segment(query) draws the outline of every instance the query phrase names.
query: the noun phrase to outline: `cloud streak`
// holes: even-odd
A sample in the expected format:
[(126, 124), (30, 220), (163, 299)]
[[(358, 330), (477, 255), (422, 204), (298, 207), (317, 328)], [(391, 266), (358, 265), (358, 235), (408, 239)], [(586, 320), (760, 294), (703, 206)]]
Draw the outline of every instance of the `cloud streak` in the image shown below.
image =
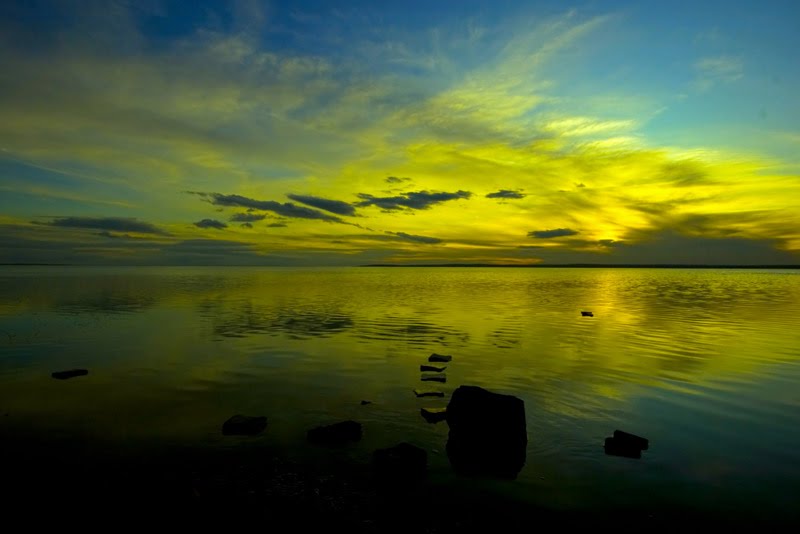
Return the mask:
[(220, 230), (226, 229), (228, 225), (225, 223), (217, 220), (211, 219), (203, 219), (194, 223), (193, 223), (196, 227), (201, 228), (208, 229), (208, 228)]
[(318, 197), (309, 195), (288, 194), (287, 197), (298, 202), (339, 215), (350, 216), (356, 215), (354, 206), (346, 202)]
[(381, 197), (377, 197), (370, 194), (360, 193), (357, 196), (363, 200), (356, 204), (361, 207), (374, 206), (386, 210), (400, 210), (404, 209), (421, 210), (429, 209), (432, 206), (446, 201), (462, 199), (468, 199), (472, 196), (471, 192), (459, 190), (455, 192), (430, 192), (426, 191), (410, 192), (395, 196)]
[(500, 190), (486, 195), (485, 194), (486, 198), (495, 199), (521, 199), (528, 196), (519, 190), (510, 190), (502, 189)]
[(160, 235), (169, 235), (165, 231), (150, 223), (139, 220), (137, 218), (103, 217), (71, 216), (69, 217), (57, 217), (48, 222), (36, 223), (51, 226), (65, 228), (79, 228), (99, 230), (114, 232), (129, 232)]
[(549, 239), (576, 235), (580, 232), (567, 228), (557, 228), (555, 229), (541, 230), (537, 230), (528, 232), (528, 236), (533, 238), (542, 239)]
[(342, 219), (323, 213), (319, 211), (290, 203), (284, 203), (268, 200), (258, 200), (235, 194), (228, 195), (216, 193), (192, 192), (206, 199), (213, 205), (229, 207), (240, 207), (263, 211), (269, 211), (285, 217), (315, 220), (320, 220), (329, 222), (344, 223)]

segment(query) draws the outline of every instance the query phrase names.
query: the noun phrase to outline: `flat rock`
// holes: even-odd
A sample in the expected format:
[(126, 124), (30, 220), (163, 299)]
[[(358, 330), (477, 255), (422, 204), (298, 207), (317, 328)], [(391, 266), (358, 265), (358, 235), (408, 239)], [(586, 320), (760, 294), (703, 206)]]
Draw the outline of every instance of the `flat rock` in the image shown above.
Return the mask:
[(623, 441), (619, 441), (613, 437), (608, 437), (605, 439), (604, 450), (606, 455), (619, 456), (628, 458), (639, 459), (641, 458), (641, 448), (631, 446), (630, 444)]
[(373, 454), (373, 465), (378, 481), (384, 484), (393, 485), (397, 484), (401, 485), (420, 480), (427, 475), (427, 451), (408, 443), (401, 443), (393, 447), (376, 450)]
[(428, 361), (431, 362), (440, 362), (444, 363), (449, 362), (453, 359), (451, 355), (442, 355), (435, 353), (433, 353), (429, 356)]
[(307, 438), (310, 442), (321, 445), (330, 446), (339, 446), (351, 442), (359, 441), (362, 436), (362, 428), (361, 424), (355, 421), (349, 420), (330, 425), (317, 427), (308, 431)]
[(431, 381), (443, 383), (446, 383), (446, 375), (442, 373), (431, 374), (427, 374), (423, 373), (421, 377), (421, 381)]
[(59, 371), (51, 373), (51, 377), (57, 379), (63, 380), (81, 376), (89, 375), (89, 371), (85, 369), (72, 369), (70, 370)]
[(446, 448), (451, 465), (458, 474), (488, 476), (511, 479), (515, 478), (526, 462), (527, 435), (524, 402), (517, 397), (490, 392), (477, 386), (460, 386), (453, 394), (447, 408), (447, 422), (450, 429)]
[(223, 435), (256, 435), (262, 432), (267, 427), (267, 417), (263, 416), (247, 416), (239, 414), (233, 416), (223, 423), (222, 430)]
[(432, 423), (437, 423), (446, 420), (447, 416), (447, 408), (431, 408), (423, 407), (421, 410), (421, 415), (427, 422)]
[(581, 311), (581, 315), (585, 317), (593, 317), (593, 312), (589, 311)]
[(445, 397), (444, 393), (440, 391), (427, 389), (414, 389), (414, 394), (418, 397)]
[(619, 430), (614, 430), (613, 437), (616, 442), (627, 447), (637, 448), (641, 450), (648, 450), (649, 446), (649, 440), (645, 438)]
[(422, 365), (420, 365), (420, 366), (420, 371), (423, 372), (440, 372), (444, 371), (447, 367), (447, 366)]

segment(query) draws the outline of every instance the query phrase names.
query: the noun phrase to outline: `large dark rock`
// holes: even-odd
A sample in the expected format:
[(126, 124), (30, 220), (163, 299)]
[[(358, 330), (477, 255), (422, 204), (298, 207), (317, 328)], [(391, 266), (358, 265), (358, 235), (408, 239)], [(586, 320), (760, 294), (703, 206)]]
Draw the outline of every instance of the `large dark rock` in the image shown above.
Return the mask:
[(70, 370), (59, 371), (51, 373), (51, 377), (57, 379), (63, 380), (73, 378), (75, 377), (88, 375), (89, 371), (85, 369), (72, 369)]
[(222, 430), (223, 435), (256, 435), (262, 432), (267, 427), (267, 417), (263, 416), (247, 416), (239, 414), (233, 416), (223, 423)]
[(331, 446), (340, 446), (352, 441), (359, 441), (362, 436), (362, 428), (361, 424), (355, 421), (350, 420), (315, 428), (308, 431), (307, 438), (310, 442), (320, 445)]
[(453, 356), (449, 355), (441, 355), (436, 353), (432, 353), (429, 357), (427, 361), (432, 362), (446, 363), (451, 361)]
[(441, 372), (445, 370), (447, 366), (422, 365), (420, 365), (420, 371), (423, 372)]
[(447, 446), (447, 453), (453, 468), (458, 474), (491, 476), (514, 479), (525, 464), (527, 440), (525, 410), (523, 401), (517, 397), (494, 393), (475, 386), (460, 386), (453, 394), (447, 408), (447, 421), (450, 428)]
[(585, 317), (593, 317), (593, 312), (589, 311), (581, 311), (581, 315)]
[(386, 485), (402, 485), (423, 479), (427, 473), (427, 451), (408, 443), (401, 443), (393, 447), (376, 450), (373, 455), (373, 464), (376, 476), (379, 482)]

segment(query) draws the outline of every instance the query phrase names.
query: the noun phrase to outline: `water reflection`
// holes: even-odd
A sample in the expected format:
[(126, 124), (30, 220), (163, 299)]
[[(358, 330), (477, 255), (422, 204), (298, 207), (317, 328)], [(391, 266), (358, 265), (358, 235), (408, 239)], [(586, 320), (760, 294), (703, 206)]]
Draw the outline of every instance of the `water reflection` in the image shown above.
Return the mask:
[[(264, 413), (271, 418), (267, 439), (282, 440), (289, 447), (309, 428), (335, 417), (361, 419), (365, 425), (363, 450), (408, 440), (442, 451), (447, 425), (428, 425), (419, 415), (421, 407), (440, 408), (448, 399), (414, 397), (413, 389), (420, 386), (420, 366), (431, 352), (453, 354), (441, 392), (449, 396), (460, 384), (476, 385), (524, 399), (530, 439), (519, 483), (566, 502), (580, 492), (603, 496), (603, 484), (621, 474), (645, 486), (656, 471), (665, 485), (707, 484), (710, 457), (720, 466), (713, 476), (753, 479), (755, 470), (779, 484), (800, 476), (797, 385), (800, 381), (800, 275), (775, 271), (449, 269), (303, 269), (105, 269), (0, 273), (0, 408), (48, 427), (93, 424), (98, 434), (207, 441), (231, 413)], [(603, 454), (602, 439), (617, 426), (643, 433), (659, 444), (633, 471)], [(92, 370), (79, 387), (57, 389), (50, 372), (79, 366)], [(431, 467), (448, 472), (445, 457), (433, 455)], [(580, 310), (593, 310), (593, 318), (581, 318)], [(360, 399), (375, 401), (365, 411)]]

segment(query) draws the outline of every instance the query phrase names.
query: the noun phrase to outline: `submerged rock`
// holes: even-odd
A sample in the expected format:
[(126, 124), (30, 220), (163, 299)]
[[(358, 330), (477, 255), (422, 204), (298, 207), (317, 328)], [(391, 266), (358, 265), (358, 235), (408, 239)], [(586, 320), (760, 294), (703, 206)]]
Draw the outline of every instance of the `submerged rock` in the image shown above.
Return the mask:
[(424, 365), (420, 365), (420, 371), (423, 372), (440, 372), (444, 371), (447, 367), (448, 366), (442, 366)]
[(427, 422), (432, 423), (437, 423), (446, 420), (447, 416), (447, 408), (429, 408), (423, 407), (421, 410), (421, 415)]
[(581, 311), (581, 315), (585, 317), (593, 317), (593, 312), (589, 311)]
[(620, 441), (613, 437), (605, 438), (604, 450), (606, 455), (618, 456), (636, 459), (641, 459), (641, 449), (623, 441)]
[(247, 416), (239, 414), (233, 416), (223, 423), (222, 430), (223, 435), (256, 435), (262, 432), (267, 427), (267, 417), (263, 416)]
[(367, 405), (372, 404), (372, 401), (366, 400), (361, 400), (360, 403), (363, 407), (363, 405)]
[(373, 464), (378, 481), (384, 484), (402, 484), (416, 481), (425, 477), (427, 473), (427, 451), (408, 443), (401, 443), (393, 447), (376, 450), (373, 455)]
[(414, 389), (414, 394), (418, 397), (443, 397), (445, 396), (443, 392), (437, 390), (423, 389)]
[(453, 394), (448, 406), (446, 419), (450, 428), (447, 444), (447, 453), (452, 466), (457, 473), (468, 475), (485, 475), (514, 479), (526, 462), (527, 435), (524, 402), (519, 398), (509, 395), (497, 394), (475, 386), (460, 386)]
[(355, 421), (349, 420), (330, 425), (317, 427), (308, 431), (307, 435), (307, 439), (313, 443), (328, 446), (339, 446), (351, 441), (359, 441), (362, 436), (362, 428), (361, 424)]
[(442, 355), (435, 353), (433, 353), (429, 356), (428, 361), (431, 362), (442, 362), (444, 363), (449, 362), (453, 359), (451, 355)]
[(446, 383), (446, 375), (442, 373), (438, 373), (436, 374), (423, 374), (421, 377), (421, 381), (433, 381), (442, 383)]
[(641, 450), (648, 450), (649, 446), (649, 440), (645, 438), (619, 430), (615, 430), (613, 434), (614, 441), (621, 445), (634, 448), (637, 448)]
[(51, 377), (57, 379), (63, 380), (68, 379), (75, 377), (88, 375), (89, 371), (85, 369), (72, 369), (70, 370), (59, 371), (51, 373)]

